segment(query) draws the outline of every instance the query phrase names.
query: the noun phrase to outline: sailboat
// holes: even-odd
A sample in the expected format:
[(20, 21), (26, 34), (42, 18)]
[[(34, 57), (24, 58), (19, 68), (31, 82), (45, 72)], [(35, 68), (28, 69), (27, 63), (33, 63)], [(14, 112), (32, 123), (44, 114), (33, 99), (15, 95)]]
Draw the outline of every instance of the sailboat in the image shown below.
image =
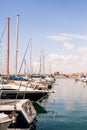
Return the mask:
[(2, 84), (1, 86), (0, 84), (1, 98), (2, 99), (28, 99), (32, 101), (37, 101), (45, 98), (48, 97), (48, 96), (50, 92), (47, 90), (41, 90), (30, 88), (31, 87), (20, 86), (12, 84)]
[[(30, 86), (28, 83), (27, 86), (22, 85), (24, 86), (13, 84), (15, 83), (11, 84), (9, 78), (9, 57), (10, 53), (9, 55), (10, 40), (10, 18), (8, 18), (8, 37), (7, 52), (7, 83), (5, 82), (0, 84), (2, 85), (0, 85), (1, 97), (3, 99), (16, 99), (14, 98), (21, 99), (25, 99), (23, 98), (28, 99), (30, 99), (32, 101), (37, 101), (44, 98), (45, 96), (46, 98), (49, 94), (49, 91), (47, 90), (39, 90), (35, 88), (30, 87)], [(23, 58), (24, 60), (27, 50), (27, 49), (29, 45), (29, 43), (28, 43), (25, 53), (24, 58)]]
[[(14, 121), (16, 122), (11, 122), (11, 125), (9, 120), (9, 123), (6, 124), (9, 124), (5, 126), (7, 127), (3, 127), (3, 130), (7, 130), (5, 128), (9, 127), (8, 126), (12, 128), (27, 128), (31, 127), (32, 124), (35, 123), (36, 117), (36, 111), (33, 106), (30, 100), (28, 99), (18, 99), (16, 98), (17, 96), (12, 100), (13, 99), (0, 99), (0, 113), (3, 113), (9, 115), (9, 116), (11, 120), (11, 115), (14, 114), (18, 115), (17, 116), (16, 120)], [(17, 89), (16, 91), (17, 93), (19, 89), (16, 88), (20, 86), (16, 86), (15, 84), (10, 84), (9, 81), (9, 51), (10, 35), (10, 18), (7, 19), (8, 23), (8, 38), (7, 53), (7, 82), (6, 82), (1, 79), (0, 84), (1, 93), (5, 91), (2, 90), (2, 88), (6, 90), (7, 93), (8, 90), (12, 90), (14, 92), (14, 89), (16, 89)], [(5, 122), (1, 122), (0, 128), (0, 130), (2, 130), (2, 127), (1, 126), (4, 124), (1, 124)], [(13, 96), (12, 93), (11, 96)], [(13, 88), (14, 88), (13, 90), (12, 88)]]

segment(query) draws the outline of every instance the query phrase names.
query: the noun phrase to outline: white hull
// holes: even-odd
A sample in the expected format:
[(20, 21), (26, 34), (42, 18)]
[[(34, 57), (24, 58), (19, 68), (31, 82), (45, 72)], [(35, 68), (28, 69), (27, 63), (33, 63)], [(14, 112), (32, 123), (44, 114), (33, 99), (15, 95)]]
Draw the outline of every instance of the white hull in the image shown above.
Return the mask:
[(1, 98), (0, 103), (0, 112), (3, 112), (9, 114), (9, 113), (12, 114), (15, 110), (15, 112), (18, 116), (17, 117), (14, 125), (12, 125), (14, 122), (8, 127), (13, 128), (28, 128), (28, 130), (31, 125), (35, 120), (36, 116), (36, 112), (31, 102), (29, 101), (31, 100), (26, 99), (14, 100), (10, 99), (12, 100), (8, 99), (10, 100), (7, 99), (3, 100), (5, 99), (2, 100)]
[(2, 113), (0, 113), (0, 130), (7, 130), (7, 129), (13, 120), (12, 118), (8, 118), (10, 117), (6, 114)]
[(7, 130), (7, 129), (9, 126), (11, 122), (5, 122), (7, 123), (0, 124), (0, 130)]

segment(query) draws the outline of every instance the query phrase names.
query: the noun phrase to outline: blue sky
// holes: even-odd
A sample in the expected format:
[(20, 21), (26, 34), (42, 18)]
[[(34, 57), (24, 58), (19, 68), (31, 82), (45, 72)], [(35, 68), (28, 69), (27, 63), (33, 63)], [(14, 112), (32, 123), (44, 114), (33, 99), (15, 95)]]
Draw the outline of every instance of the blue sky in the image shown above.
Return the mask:
[[(8, 16), (9, 18), (10, 16), (10, 27), (11, 29), (10, 34), (11, 32), (10, 41), (10, 73), (14, 73), (15, 60), (16, 38), (16, 18), (18, 14), (20, 15), (19, 20), (19, 33), (18, 62), (18, 68), (19, 70), (25, 51), (25, 50), (30, 39), (31, 37), (32, 39), (32, 60), (33, 72), (38, 74), (39, 70), (40, 58), (40, 53), (42, 49), (44, 51), (45, 61), (45, 73), (50, 73), (50, 67), (52, 73), (57, 71), (65, 73), (82, 72), (86, 72), (87, 70), (87, 0), (0, 0), (0, 38), (1, 36)], [(1, 60), (0, 64), (2, 69), (0, 71), (5, 74), (6, 68), (6, 48), (7, 44), (6, 37), (7, 33), (6, 30), (0, 44), (0, 50)], [(30, 55), (29, 48), (26, 56), (26, 60), (28, 67), (30, 63), (30, 58), (29, 60)]]

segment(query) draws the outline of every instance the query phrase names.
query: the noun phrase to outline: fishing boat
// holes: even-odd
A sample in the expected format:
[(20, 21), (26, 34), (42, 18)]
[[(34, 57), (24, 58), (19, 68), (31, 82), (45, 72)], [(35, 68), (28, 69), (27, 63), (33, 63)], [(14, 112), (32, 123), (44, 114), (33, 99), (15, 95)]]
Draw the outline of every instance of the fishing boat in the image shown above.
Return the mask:
[(10, 100), (2, 99), (0, 101), (0, 112), (4, 112), (5, 114), (9, 114), (8, 115), (13, 113), (14, 111), (17, 115), (18, 113), (18, 115), (15, 122), (10, 124), (10, 126), (8, 127), (13, 128), (30, 128), (32, 124), (34, 124), (36, 120), (36, 111), (33, 106), (31, 102), (29, 101), (31, 100), (26, 99), (14, 100), (10, 99), (12, 100), (8, 99)]
[(8, 115), (4, 113), (0, 113), (0, 130), (7, 130), (7, 129), (11, 123), (12, 123), (14, 119), (13, 116)]

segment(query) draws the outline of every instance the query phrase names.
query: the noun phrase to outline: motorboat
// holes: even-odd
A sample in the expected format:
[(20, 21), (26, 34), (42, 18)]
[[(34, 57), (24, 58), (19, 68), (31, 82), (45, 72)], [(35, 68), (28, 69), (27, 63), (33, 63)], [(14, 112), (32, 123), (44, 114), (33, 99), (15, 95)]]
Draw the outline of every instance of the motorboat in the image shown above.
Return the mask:
[(14, 84), (8, 83), (4, 82), (6, 81), (1, 81), (3, 82), (0, 84), (0, 87), (1, 99), (30, 99), (32, 101), (36, 101), (41, 100), (49, 96), (49, 91), (47, 90), (37, 89), (37, 86), (33, 87), (33, 88), (29, 86), (31, 85), (24, 86), (25, 85), (21, 85), (23, 86)]
[(0, 114), (0, 130), (7, 130), (7, 129), (9, 126), (14, 120), (14, 116), (6, 114), (2, 112)]
[(16, 99), (18, 100), (10, 99), (0, 99), (0, 110), (1, 114), (3, 111), (4, 113), (10, 115), (8, 114), (16, 113), (18, 115), (15, 122), (10, 124), (10, 126), (8, 127), (13, 128), (27, 128), (31, 127), (31, 125), (35, 123), (36, 119), (36, 111), (31, 102), (29, 99)]
[(32, 101), (37, 101), (42, 100), (48, 97), (49, 95), (49, 91), (43, 90), (31, 90), (30, 88), (30, 91), (24, 91), (10, 90), (2, 90), (1, 93), (1, 99), (30, 99)]

